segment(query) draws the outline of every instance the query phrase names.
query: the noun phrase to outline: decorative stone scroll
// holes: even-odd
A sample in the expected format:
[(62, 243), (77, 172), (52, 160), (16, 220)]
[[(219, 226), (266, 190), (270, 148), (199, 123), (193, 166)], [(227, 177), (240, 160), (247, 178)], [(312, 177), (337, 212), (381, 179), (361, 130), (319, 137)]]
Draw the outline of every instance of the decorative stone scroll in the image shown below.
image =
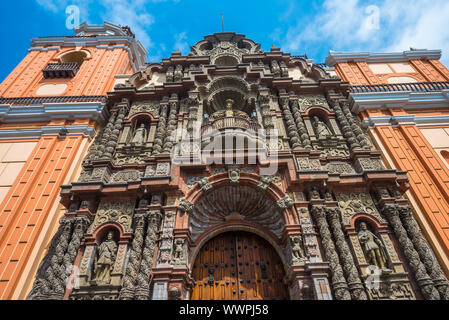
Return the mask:
[(184, 212), (191, 213), (193, 211), (194, 205), (194, 204), (184, 198), (181, 198), (179, 203), (178, 208), (179, 209)]
[(297, 160), (299, 171), (322, 171), (323, 169), (321, 165), (321, 163), (319, 159), (311, 159), (307, 158), (303, 157), (305, 158), (297, 158)]

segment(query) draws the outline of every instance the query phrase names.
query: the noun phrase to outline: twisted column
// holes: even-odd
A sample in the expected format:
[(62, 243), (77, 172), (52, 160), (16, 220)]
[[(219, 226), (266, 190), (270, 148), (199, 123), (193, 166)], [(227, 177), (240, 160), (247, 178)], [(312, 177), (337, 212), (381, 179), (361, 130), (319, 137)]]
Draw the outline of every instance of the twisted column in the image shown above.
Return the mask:
[(386, 205), (381, 209), (384, 215), (393, 229), (406, 258), (412, 270), (416, 280), (426, 300), (440, 300), (440, 294), (434, 286), (432, 280), (427, 273), (426, 269), (420, 259), (419, 255), (408, 236), (406, 231), (403, 226), (399, 214), (399, 210), (397, 205)]
[(336, 117), (341, 127), (341, 129), (343, 133), (344, 138), (346, 139), (349, 144), (350, 148), (350, 150), (361, 148), (361, 146), (356, 137), (350, 125), (341, 108), (337, 100), (332, 100), (331, 99), (330, 104), (333, 108), (335, 112)]
[(162, 151), (163, 143), (166, 131), (166, 126), (167, 108), (168, 110), (167, 104), (161, 104), (159, 118), (158, 125), (154, 142), (153, 149), (153, 155), (156, 155), (161, 153)]
[(347, 278), (350, 292), (353, 300), (366, 300), (368, 299), (361, 280), (351, 252), (349, 247), (346, 241), (345, 236), (342, 230), (340, 220), (340, 210), (337, 208), (326, 208), (327, 218), (331, 228), (333, 236), (335, 240), (338, 251), (343, 264), (343, 268)]
[(114, 128), (114, 124), (118, 111), (119, 110), (113, 110), (110, 117), (108, 122), (106, 125), (101, 138), (98, 146), (96, 150), (95, 159), (101, 159), (105, 151), (106, 146), (109, 140), (111, 135)]
[(72, 236), (68, 245), (67, 250), (63, 257), (62, 262), (58, 270), (58, 282), (56, 286), (53, 291), (54, 295), (56, 299), (62, 299), (64, 295), (66, 286), (66, 282), (72, 271), (78, 251), (80, 247), (81, 241), (87, 229), (90, 224), (90, 220), (85, 217), (75, 217), (73, 224), (73, 231)]
[(307, 149), (312, 149), (310, 138), (307, 131), (305, 124), (300, 112), (299, 103), (297, 99), (293, 99), (295, 100), (291, 100), (291, 107), (293, 112), (293, 116), (296, 122), (297, 129), (298, 129), (303, 146)]
[(370, 147), (363, 132), (360, 127), (360, 126), (352, 114), (349, 108), (349, 106), (347, 102), (345, 102), (341, 104), (343, 105), (342, 110), (351, 128), (353, 133), (357, 139), (361, 147), (365, 149), (370, 149)]
[(271, 129), (274, 129), (274, 125), (272, 120), (272, 116), (270, 110), (270, 105), (269, 103), (270, 99), (268, 95), (260, 95), (259, 98), (259, 104), (261, 109), (262, 115), (262, 119), (263, 125), (267, 132)]
[(134, 298), (137, 275), (138, 275), (139, 265), (143, 244), (143, 238), (145, 226), (146, 219), (146, 215), (140, 214), (135, 216), (135, 225), (134, 238), (132, 244), (131, 251), (129, 257), (128, 264), (125, 275), (124, 279), (124, 283), (120, 293), (119, 300), (131, 300)]
[(311, 212), (318, 227), (326, 259), (329, 261), (331, 271), (332, 281), (332, 285), (334, 289), (335, 295), (336, 300), (351, 300), (351, 296), (348, 287), (334, 244), (332, 240), (331, 235), (328, 224), (326, 220), (326, 210), (325, 206), (312, 206)]
[(168, 126), (164, 144), (163, 148), (163, 152), (166, 153), (170, 153), (172, 148), (174, 144), (174, 136), (173, 138), (174, 133), (177, 123), (177, 109), (178, 103), (176, 102), (170, 102), (170, 110), (168, 122)]
[(425, 267), (440, 295), (440, 298), (444, 300), (449, 300), (449, 284), (443, 272), (428, 243), (424, 237), (418, 224), (412, 214), (412, 208), (409, 206), (399, 206), (399, 215), (406, 230), (413, 244), (425, 266)]
[(41, 266), (38, 271), (33, 287), (27, 298), (30, 300), (42, 300), (50, 298), (52, 288), (56, 287), (59, 283), (57, 280), (57, 275), (59, 271), (59, 266), (63, 263), (63, 258), (68, 246), (72, 230), (72, 226), (73, 220), (67, 220), (64, 216), (60, 221), (60, 225), (56, 234), (52, 240), (50, 248), (42, 262)]
[(302, 147), (301, 142), (296, 126), (294, 119), (289, 107), (289, 98), (281, 98), (280, 101), (281, 106), (283, 110), (284, 117), (286, 122), (287, 128), (288, 138), (289, 136), (292, 148), (292, 149), (296, 150), (301, 148)]
[(122, 129), (124, 120), (128, 111), (128, 106), (129, 105), (125, 104), (120, 107), (120, 108), (118, 112), (118, 115), (115, 121), (109, 140), (107, 141), (105, 151), (102, 157), (108, 159), (112, 158), (114, 152), (117, 145), (121, 129)]
[(154, 255), (157, 233), (160, 227), (162, 216), (159, 211), (152, 211), (148, 216), (147, 230), (145, 240), (145, 242), (140, 269), (137, 279), (137, 287), (135, 296), (137, 300), (149, 300), (150, 290), (150, 286), (151, 270), (153, 265)]

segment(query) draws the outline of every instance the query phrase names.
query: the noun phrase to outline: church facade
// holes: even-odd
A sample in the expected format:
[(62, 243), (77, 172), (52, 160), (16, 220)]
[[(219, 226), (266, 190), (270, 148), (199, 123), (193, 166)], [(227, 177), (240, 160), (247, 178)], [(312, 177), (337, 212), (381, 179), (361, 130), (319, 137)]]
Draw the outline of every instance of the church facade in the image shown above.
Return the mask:
[(148, 64), (137, 72), (116, 82), (106, 101), (107, 117), (101, 125), (83, 160), (79, 177), (73, 182), (62, 185), (59, 198), (65, 210), (44, 257), (40, 261), (28, 299), (37, 300), (254, 300), (371, 300), (392, 299), (415, 300), (449, 300), (449, 283), (439, 262), (415, 218), (412, 203), (403, 195), (411, 188), (407, 172), (389, 167), (373, 139), (350, 108), (351, 91), (348, 83), (341, 80), (334, 71), (315, 64), (304, 56), (293, 56), (274, 46), (268, 51), (263, 51), (260, 45), (238, 33), (216, 33), (195, 44), (187, 55), (176, 52), (162, 62)]

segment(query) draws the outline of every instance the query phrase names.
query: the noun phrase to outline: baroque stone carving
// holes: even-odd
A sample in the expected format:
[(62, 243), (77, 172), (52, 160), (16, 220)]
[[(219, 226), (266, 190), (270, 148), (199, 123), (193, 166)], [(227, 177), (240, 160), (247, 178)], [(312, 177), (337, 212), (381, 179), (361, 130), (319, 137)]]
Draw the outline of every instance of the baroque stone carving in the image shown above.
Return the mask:
[(134, 181), (138, 181), (141, 179), (142, 173), (136, 170), (125, 170), (114, 174), (111, 178), (111, 182), (113, 183), (128, 182)]
[(140, 113), (149, 113), (154, 117), (152, 118), (157, 118), (158, 116), (159, 106), (159, 102), (155, 101), (151, 101), (153, 102), (144, 102), (140, 103), (140, 102), (133, 103), (133, 104), (130, 109), (128, 116), (128, 118), (130, 118), (134, 115)]
[(146, 141), (148, 132), (146, 128), (145, 129), (145, 124), (142, 123), (139, 128), (136, 129), (134, 133), (134, 135), (131, 141), (130, 142), (131, 145), (140, 146), (146, 144)]
[(186, 261), (186, 256), (185, 239), (175, 239), (174, 242), (173, 258), (173, 262), (175, 266), (185, 265)]
[(361, 222), (359, 226), (358, 237), (363, 249), (363, 251), (369, 264), (377, 266), (380, 270), (387, 270), (388, 264), (388, 257), (386, 249), (379, 237), (373, 234), (368, 228), (366, 222)]
[(320, 120), (317, 116), (314, 116), (312, 120), (313, 121), (313, 125), (315, 132), (316, 135), (318, 139), (327, 139), (332, 136), (332, 134), (330, 130), (324, 122)]
[(338, 202), (339, 207), (341, 208), (343, 224), (348, 225), (350, 224), (350, 220), (352, 216), (358, 213), (365, 213), (371, 215), (377, 219), (381, 223), (386, 223), (385, 219), (379, 214), (370, 195), (366, 193), (337, 193), (335, 195)]
[(426, 300), (440, 300), (440, 294), (433, 284), (432, 280), (428, 274), (424, 265), (420, 259), (419, 255), (402, 224), (399, 215), (399, 209), (397, 205), (388, 205), (383, 206), (382, 211), (384, 215), (388, 220), (397, 238), (406, 258), (416, 280), (420, 288), (422, 293)]
[(132, 217), (134, 210), (134, 201), (126, 200), (127, 201), (113, 202), (101, 202), (97, 210), (94, 221), (87, 231), (92, 234), (99, 226), (107, 222), (116, 222), (120, 224), (123, 228), (125, 232), (131, 232)]
[(290, 241), (292, 256), (292, 261), (294, 265), (303, 264), (308, 260), (305, 256), (302, 246), (302, 240), (300, 236), (292, 236), (290, 237)]
[(285, 197), (277, 201), (277, 204), (280, 209), (286, 209), (292, 207), (294, 205), (293, 200), (289, 197), (291, 196), (287, 195)]
[(101, 243), (98, 247), (96, 253), (96, 258), (94, 264), (94, 278), (97, 283), (105, 285), (109, 284), (111, 280), (111, 274), (114, 263), (116, 258), (117, 250), (117, 245), (114, 239), (113, 240), (114, 234), (111, 230), (110, 232), (108, 232), (106, 240)]
[(195, 205), (186, 199), (185, 198), (181, 198), (179, 203), (178, 208), (179, 209), (184, 212), (191, 213), (193, 210), (194, 206)]
[(326, 169), (328, 170), (330, 174), (354, 174), (356, 173), (353, 167), (349, 164), (342, 162), (331, 162), (326, 165)]
[(200, 180), (199, 181), (198, 183), (201, 189), (205, 192), (207, 192), (211, 190), (213, 186), (212, 185), (209, 181), (209, 178), (207, 177), (205, 177)]
[(331, 271), (332, 282), (335, 294), (335, 298), (338, 300), (351, 300), (351, 295), (348, 288), (348, 285), (344, 276), (342, 268), (340, 264), (340, 260), (337, 253), (329, 228), (329, 226), (326, 220), (326, 208), (323, 206), (313, 206), (311, 211), (314, 218), (315, 222), (318, 227), (319, 231), (322, 241), (323, 248), (326, 258), (329, 262), (330, 267)]
[(263, 176), (260, 178), (260, 182), (259, 182), (257, 187), (263, 191), (264, 191), (269, 187), (272, 182), (273, 177), (271, 176)]
[(333, 234), (338, 252), (339, 252), (342, 263), (343, 269), (347, 277), (348, 284), (352, 299), (357, 300), (367, 300), (367, 296), (365, 291), (356, 266), (352, 254), (346, 241), (345, 236), (341, 227), (340, 219), (340, 213), (338, 208), (327, 208), (326, 211), (327, 218)]
[(238, 185), (240, 180), (240, 174), (241, 170), (239, 166), (235, 166), (231, 165), (227, 167), (228, 175), (231, 185)]

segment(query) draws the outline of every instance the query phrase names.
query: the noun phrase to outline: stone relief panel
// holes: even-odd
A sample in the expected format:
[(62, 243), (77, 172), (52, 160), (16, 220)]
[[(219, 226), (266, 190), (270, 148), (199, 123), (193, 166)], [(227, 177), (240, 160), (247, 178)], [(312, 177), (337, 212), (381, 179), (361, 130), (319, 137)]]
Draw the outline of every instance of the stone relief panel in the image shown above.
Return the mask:
[(134, 115), (143, 112), (150, 113), (156, 119), (159, 115), (159, 102), (155, 101), (151, 102), (139, 102), (133, 103), (133, 104), (130, 109), (128, 116), (128, 118), (130, 118)]
[(356, 173), (354, 169), (350, 164), (343, 162), (332, 162), (325, 165), (325, 169), (329, 171), (330, 174), (354, 174)]
[(336, 193), (335, 196), (341, 210), (343, 223), (345, 225), (350, 225), (350, 220), (355, 214), (360, 213), (365, 213), (371, 215), (377, 219), (381, 223), (387, 223), (377, 210), (375, 205), (370, 195), (365, 193)]
[(300, 112), (305, 112), (309, 107), (314, 106), (321, 106), (329, 110), (330, 110), (329, 106), (325, 97), (322, 95), (304, 94), (306, 95), (300, 95), (299, 98)]
[(123, 201), (111, 202), (101, 202), (97, 210), (93, 224), (88, 228), (88, 233), (92, 233), (101, 225), (107, 222), (115, 222), (120, 224), (123, 228), (125, 232), (132, 232), (132, 218), (134, 210), (135, 205), (134, 201), (128, 200)]
[(140, 180), (142, 176), (142, 172), (140, 172), (136, 170), (126, 170), (118, 172), (112, 175), (110, 183), (118, 183), (127, 182), (138, 181)]
[(305, 158), (297, 158), (297, 160), (299, 171), (322, 171), (323, 169), (322, 167), (319, 159), (311, 159), (307, 158), (303, 157)]
[(173, 242), (173, 230), (175, 226), (176, 214), (173, 212), (166, 212), (165, 215), (162, 230), (161, 240), (159, 249), (159, 253), (157, 265), (158, 267), (162, 265), (167, 265), (171, 264), (172, 260)]

